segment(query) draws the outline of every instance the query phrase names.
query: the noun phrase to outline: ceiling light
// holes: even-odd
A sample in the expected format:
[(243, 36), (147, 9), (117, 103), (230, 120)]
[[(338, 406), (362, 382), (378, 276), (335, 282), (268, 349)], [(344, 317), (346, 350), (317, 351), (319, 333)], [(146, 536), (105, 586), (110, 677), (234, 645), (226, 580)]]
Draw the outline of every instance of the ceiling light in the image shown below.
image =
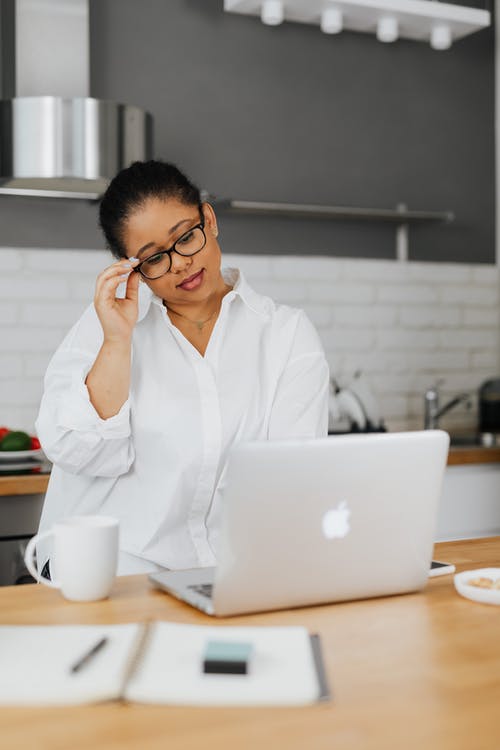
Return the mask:
[(398, 20), (393, 16), (381, 16), (378, 21), (377, 28), (377, 39), (382, 42), (389, 43), (396, 41), (398, 38)]
[(282, 23), (284, 19), (284, 12), (282, 0), (266, 0), (262, 3), (261, 14), (261, 19), (264, 24), (269, 25), (278, 25)]
[(341, 33), (343, 26), (343, 20), (342, 13), (338, 8), (330, 7), (322, 11), (321, 18), (321, 29), (324, 33), (331, 34)]
[(430, 44), (433, 49), (438, 50), (444, 50), (449, 49), (452, 43), (452, 36), (450, 27), (445, 24), (436, 24), (431, 30)]

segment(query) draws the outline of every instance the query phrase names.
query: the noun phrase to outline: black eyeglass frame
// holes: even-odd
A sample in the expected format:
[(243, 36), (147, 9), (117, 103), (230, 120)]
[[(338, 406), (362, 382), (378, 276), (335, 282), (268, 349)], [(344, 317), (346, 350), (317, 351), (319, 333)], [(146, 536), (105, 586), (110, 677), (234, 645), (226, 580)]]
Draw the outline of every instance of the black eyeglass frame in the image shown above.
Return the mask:
[[(140, 273), (146, 280), (155, 280), (160, 278), (170, 272), (172, 265), (171, 253), (174, 252), (184, 257), (192, 257), (202, 250), (206, 245), (205, 221), (204, 219), (192, 227), (181, 235), (173, 244), (170, 248), (153, 254), (139, 263), (133, 270)], [(161, 256), (162, 255), (168, 255), (170, 262), (169, 269), (158, 276), (151, 278), (141, 271), (141, 266), (153, 257)], [(203, 235), (204, 239), (203, 245), (198, 250), (193, 253), (184, 253), (178, 250), (176, 246), (185, 236), (196, 229), (200, 229)]]

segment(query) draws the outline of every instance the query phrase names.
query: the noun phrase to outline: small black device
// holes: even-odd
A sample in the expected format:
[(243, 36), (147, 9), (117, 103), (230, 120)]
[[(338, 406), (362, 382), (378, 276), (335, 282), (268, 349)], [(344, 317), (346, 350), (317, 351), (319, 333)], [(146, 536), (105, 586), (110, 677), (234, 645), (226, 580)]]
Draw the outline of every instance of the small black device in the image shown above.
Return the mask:
[(455, 565), (451, 563), (433, 560), (432, 559), (431, 566), (429, 572), (429, 577), (435, 577), (450, 574), (455, 572)]

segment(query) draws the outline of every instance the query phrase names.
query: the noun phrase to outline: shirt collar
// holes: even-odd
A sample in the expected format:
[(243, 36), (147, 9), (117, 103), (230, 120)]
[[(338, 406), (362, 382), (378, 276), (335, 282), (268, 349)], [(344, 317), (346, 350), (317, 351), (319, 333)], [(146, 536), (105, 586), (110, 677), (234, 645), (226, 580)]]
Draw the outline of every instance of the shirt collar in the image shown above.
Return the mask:
[(269, 316), (269, 300), (256, 292), (252, 288), (248, 283), (239, 269), (231, 268), (222, 268), (222, 275), (226, 283), (233, 287), (232, 291), (227, 294), (222, 302), (227, 299), (229, 302), (237, 296), (239, 296), (245, 305), (250, 309), (260, 315)]
[[(226, 283), (233, 287), (231, 291), (223, 298), (223, 305), (229, 304), (238, 296), (247, 307), (258, 314), (267, 317), (269, 313), (268, 299), (254, 291), (248, 283), (239, 269), (226, 267), (221, 270), (223, 278)], [(163, 308), (163, 300), (154, 294), (146, 284), (140, 284), (139, 289), (139, 313), (138, 320), (142, 320), (146, 315), (149, 309), (151, 302)]]

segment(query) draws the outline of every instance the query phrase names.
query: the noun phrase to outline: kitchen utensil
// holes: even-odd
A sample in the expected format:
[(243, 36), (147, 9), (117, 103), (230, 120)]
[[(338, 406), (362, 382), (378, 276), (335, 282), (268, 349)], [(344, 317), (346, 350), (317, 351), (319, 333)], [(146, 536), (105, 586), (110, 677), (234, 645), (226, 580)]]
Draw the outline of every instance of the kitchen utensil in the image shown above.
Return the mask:
[(362, 431), (366, 428), (367, 420), (361, 402), (351, 390), (347, 389), (342, 389), (336, 394), (340, 411), (347, 416), (351, 424), (351, 429), (356, 429)]
[(366, 425), (366, 416), (364, 412), (363, 407), (356, 395), (345, 388), (341, 388), (332, 376), (330, 384), (329, 407), (329, 433), (344, 433), (354, 431), (363, 431)]
[(358, 370), (349, 384), (349, 390), (357, 397), (363, 408), (367, 425), (373, 428), (377, 428), (381, 426), (382, 420), (378, 403), (366, 379)]

